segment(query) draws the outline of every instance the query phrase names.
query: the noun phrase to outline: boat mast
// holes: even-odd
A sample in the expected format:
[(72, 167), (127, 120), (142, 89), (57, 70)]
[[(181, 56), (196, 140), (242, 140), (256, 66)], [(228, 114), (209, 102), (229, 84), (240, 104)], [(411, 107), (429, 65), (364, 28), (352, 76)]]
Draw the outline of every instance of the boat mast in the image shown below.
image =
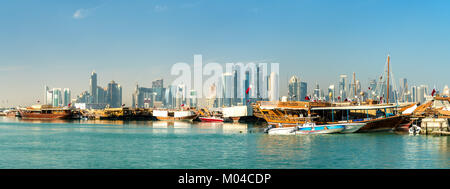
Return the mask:
[(388, 54), (387, 61), (388, 70), (387, 77), (387, 97), (386, 101), (388, 105), (389, 103), (389, 97), (390, 99), (389, 94), (389, 85), (390, 81), (389, 83), (390, 79), (389, 81), (390, 77), (389, 79), (390, 75), (390, 57)]
[(356, 81), (355, 72), (353, 72), (353, 76), (354, 88), (354, 93), (356, 99), (357, 97), (356, 83)]

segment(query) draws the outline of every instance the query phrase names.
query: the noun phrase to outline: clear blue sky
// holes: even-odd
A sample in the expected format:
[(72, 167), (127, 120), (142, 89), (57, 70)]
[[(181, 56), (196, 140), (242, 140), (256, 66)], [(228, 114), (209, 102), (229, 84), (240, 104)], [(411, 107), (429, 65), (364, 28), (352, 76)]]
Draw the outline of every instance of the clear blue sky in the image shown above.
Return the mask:
[(32, 104), (38, 99), (43, 100), (45, 84), (56, 88), (72, 88), (72, 97), (88, 89), (90, 71), (95, 70), (98, 74), (100, 86), (104, 86), (112, 79), (124, 86), (124, 103), (130, 104), (132, 91), (135, 83), (150, 87), (152, 80), (163, 77), (168, 79), (170, 66), (177, 62), (193, 63), (193, 54), (202, 54), (205, 62), (215, 61), (220, 63), (262, 61), (280, 63), (281, 95), (285, 95), (288, 77), (294, 74), (308, 82), (311, 89), (316, 81), (324, 88), (338, 80), (339, 74), (350, 74), (355, 71), (363, 86), (367, 86), (368, 79), (378, 77), (384, 69), (386, 54), (390, 54), (395, 80), (406, 77), (410, 84), (427, 84), (432, 88), (435, 84), (439, 89), (449, 84), (450, 56), (450, 1), (429, 1), (337, 0), (324, 1), (316, 0), (274, 1), (255, 0), (237, 1), (230, 0), (198, 1), (117, 1), (97, 0), (75, 1), (31, 1), (1, 0), (0, 6), (0, 105), (5, 100), (14, 105)]

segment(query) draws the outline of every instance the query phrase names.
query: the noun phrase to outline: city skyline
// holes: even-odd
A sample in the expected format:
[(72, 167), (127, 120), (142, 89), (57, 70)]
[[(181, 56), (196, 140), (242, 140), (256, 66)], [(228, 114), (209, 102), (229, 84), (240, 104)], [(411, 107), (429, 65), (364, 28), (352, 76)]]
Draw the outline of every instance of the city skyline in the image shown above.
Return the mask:
[(152, 81), (163, 77), (168, 84), (173, 78), (167, 77), (170, 67), (177, 62), (193, 63), (193, 54), (203, 54), (204, 62), (280, 62), (279, 90), (281, 96), (287, 95), (289, 78), (294, 75), (308, 83), (308, 95), (317, 82), (325, 92), (329, 85), (334, 85), (338, 89), (337, 82), (340, 74), (348, 75), (347, 81), (351, 81), (351, 75), (354, 71), (363, 89), (367, 88), (371, 79), (377, 79), (383, 71), (387, 54), (391, 54), (391, 65), (396, 84), (402, 78), (407, 78), (409, 86), (428, 85), (429, 90), (435, 87), (440, 90), (450, 83), (445, 71), (449, 69), (450, 55), (446, 52), (450, 45), (449, 26), (445, 24), (449, 17), (450, 8), (439, 2), (399, 1), (392, 2), (384, 1), (331, 1), (309, 2), (289, 1), (277, 4), (266, 1), (262, 3), (222, 1), (210, 2), (206, 1), (184, 2), (171, 1), (131, 2), (127, 3), (104, 1), (59, 2), (55, 1), (21, 3), (12, 1), (3, 3), (0, 9), (0, 22), (4, 26), (0, 32), (0, 75), (1, 85), (0, 102), (6, 106), (31, 105), (39, 101), (44, 102), (43, 89), (45, 85), (58, 88), (70, 88), (73, 97), (89, 88), (89, 73), (95, 70), (103, 76), (98, 78), (98, 83), (105, 84), (113, 80), (123, 85), (123, 102), (130, 107), (132, 94), (136, 83), (149, 88)]

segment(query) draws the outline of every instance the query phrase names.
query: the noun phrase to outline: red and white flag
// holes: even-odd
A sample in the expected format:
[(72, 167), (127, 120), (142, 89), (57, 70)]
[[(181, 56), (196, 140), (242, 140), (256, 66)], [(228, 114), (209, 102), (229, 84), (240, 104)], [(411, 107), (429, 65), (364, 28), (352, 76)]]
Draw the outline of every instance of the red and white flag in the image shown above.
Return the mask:
[(246, 95), (247, 93), (248, 95), (251, 88), (251, 84), (246, 90)]

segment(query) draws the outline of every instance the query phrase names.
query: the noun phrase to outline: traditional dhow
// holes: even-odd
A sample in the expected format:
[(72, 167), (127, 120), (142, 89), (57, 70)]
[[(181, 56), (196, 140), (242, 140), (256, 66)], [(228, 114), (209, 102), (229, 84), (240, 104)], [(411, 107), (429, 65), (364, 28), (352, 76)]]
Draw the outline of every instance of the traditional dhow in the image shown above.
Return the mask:
[(339, 103), (317, 102), (260, 102), (256, 105), (264, 119), (271, 125), (275, 127), (281, 125), (284, 127), (293, 127), (307, 122), (309, 118), (315, 118), (317, 119), (316, 123), (320, 125), (329, 124), (340, 124), (347, 123), (364, 124), (357, 130), (354, 125), (353, 128), (358, 132), (367, 132), (391, 130), (399, 125), (403, 121), (404, 117), (398, 114), (396, 110), (399, 106), (395, 105), (383, 105), (377, 104), (372, 101), (358, 104), (350, 103)]
[(73, 109), (69, 108), (55, 107), (48, 105), (32, 105), (34, 106), (19, 109), (18, 111), (22, 119), (72, 119), (73, 117)]
[(126, 107), (122, 107), (120, 108), (107, 108), (97, 113), (99, 119), (114, 120), (153, 120), (154, 118), (151, 113), (150, 109), (144, 108), (134, 108), (134, 109)]

